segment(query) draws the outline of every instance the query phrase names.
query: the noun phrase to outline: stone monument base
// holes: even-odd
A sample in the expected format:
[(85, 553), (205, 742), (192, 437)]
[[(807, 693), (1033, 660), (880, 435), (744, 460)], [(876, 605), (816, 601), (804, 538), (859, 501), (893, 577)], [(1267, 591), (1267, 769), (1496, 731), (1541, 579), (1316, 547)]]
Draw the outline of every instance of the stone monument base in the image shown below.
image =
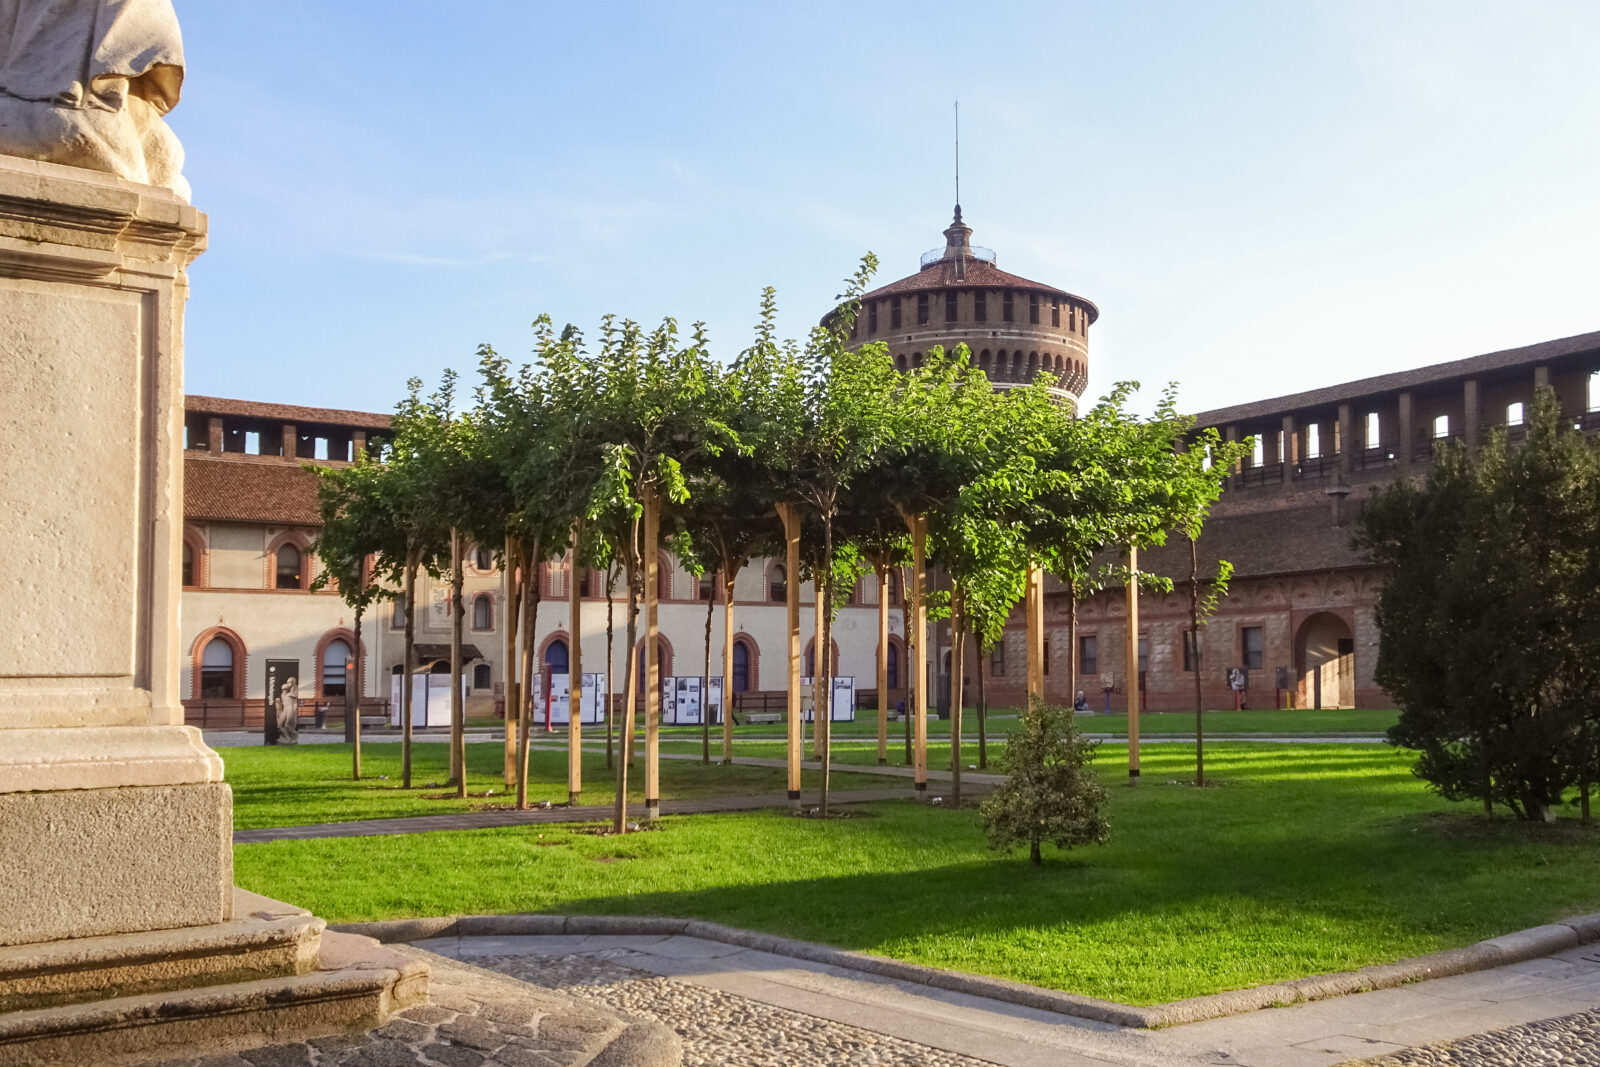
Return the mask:
[(324, 932), (325, 923), (301, 909), (234, 889), (233, 910), (239, 917), (223, 923), (144, 933), (82, 938), (0, 949), (0, 1063), (22, 1067), (69, 1064), (122, 1067), (197, 1051), (216, 1054), (378, 1026), (394, 1013), (427, 1000), (428, 970), (425, 963), (357, 935)]

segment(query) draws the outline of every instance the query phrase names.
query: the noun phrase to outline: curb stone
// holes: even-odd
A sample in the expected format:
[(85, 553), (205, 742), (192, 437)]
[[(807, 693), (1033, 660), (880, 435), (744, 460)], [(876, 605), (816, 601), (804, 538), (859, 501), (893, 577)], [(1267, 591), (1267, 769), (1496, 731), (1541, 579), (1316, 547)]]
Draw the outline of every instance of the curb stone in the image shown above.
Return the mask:
[(457, 936), (598, 935), (689, 936), (897, 980), (1126, 1027), (1155, 1029), (1483, 970), (1551, 954), (1600, 940), (1600, 912), (1500, 935), (1471, 945), (1344, 972), (1336, 972), (1145, 1006), (1130, 1005), (1033, 986), (1006, 979), (948, 970), (702, 921), (668, 917), (531, 914), (452, 916), (331, 925), (329, 930), (361, 934), (385, 943)]

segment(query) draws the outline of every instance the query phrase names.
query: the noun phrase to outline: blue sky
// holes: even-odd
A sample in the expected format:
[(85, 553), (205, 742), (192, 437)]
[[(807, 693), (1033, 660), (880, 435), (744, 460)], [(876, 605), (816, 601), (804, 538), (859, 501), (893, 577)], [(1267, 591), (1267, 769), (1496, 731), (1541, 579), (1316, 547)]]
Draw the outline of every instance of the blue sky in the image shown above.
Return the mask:
[(433, 382), (447, 365), (470, 371), (480, 341), (521, 358), (538, 312), (592, 331), (603, 313), (708, 322), (715, 352), (730, 360), (748, 343), (761, 287), (777, 286), (785, 334), (803, 335), (867, 249), (881, 257), (880, 283), (914, 272), (919, 254), (940, 244), (951, 212), (951, 101), (961, 99), (963, 214), (1003, 269), (1081, 293), (1102, 309), (1089, 341), (1092, 394), (1121, 379), (1180, 383), (1184, 406), (1197, 410), (1600, 328), (1600, 4), (1434, 3), (644, 4), (279, 0), (269, 4), (179, 0), (188, 69), (182, 103), (169, 120), (185, 144), (195, 204), (211, 216), (210, 249), (191, 270), (186, 379), (189, 392), (388, 411), (412, 374)]

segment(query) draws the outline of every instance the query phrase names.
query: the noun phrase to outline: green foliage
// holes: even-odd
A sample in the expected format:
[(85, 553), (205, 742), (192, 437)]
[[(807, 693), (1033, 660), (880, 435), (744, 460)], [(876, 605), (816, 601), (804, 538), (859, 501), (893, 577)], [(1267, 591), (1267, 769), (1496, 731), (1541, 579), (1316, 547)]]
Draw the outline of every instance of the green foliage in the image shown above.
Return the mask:
[(1041, 843), (1048, 840), (1063, 850), (1080, 845), (1106, 843), (1110, 829), (1105, 814), (1107, 792), (1088, 768), (1098, 743), (1081, 736), (1072, 709), (1035, 700), (1019, 719), (1018, 728), (1011, 733), (1000, 763), (1008, 779), (981, 804), (980, 813), (992, 849), (1006, 850), (1023, 843), (1029, 844), (1031, 863), (1042, 864)]
[(1477, 799), (1505, 806), (1522, 819), (1544, 819), (1572, 786), (1595, 779), (1595, 738), (1600, 728), (1600, 450), (1562, 418), (1553, 392), (1541, 388), (1532, 406), (1524, 443), (1514, 444), (1500, 428), (1473, 457), (1460, 443), (1441, 444), (1424, 483), (1398, 482), (1379, 493), (1362, 513), (1357, 542), (1383, 570), (1386, 581), (1376, 610), (1380, 644), (1375, 679), (1396, 698), (1401, 712), (1390, 741), (1422, 752), (1415, 771), (1449, 800)]

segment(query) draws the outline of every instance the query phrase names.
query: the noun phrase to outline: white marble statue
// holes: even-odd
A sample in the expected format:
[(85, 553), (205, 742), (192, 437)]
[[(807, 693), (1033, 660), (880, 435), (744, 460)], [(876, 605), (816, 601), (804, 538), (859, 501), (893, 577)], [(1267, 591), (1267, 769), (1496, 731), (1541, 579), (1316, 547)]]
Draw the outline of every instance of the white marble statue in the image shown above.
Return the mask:
[(0, 153), (113, 173), (127, 179), (170, 189), (187, 200), (189, 189), (182, 175), (183, 148), (162, 117), (178, 103), (184, 72), (181, 38), (171, 0), (0, 0)]
[(278, 694), (276, 711), (279, 743), (298, 744), (299, 705), (298, 682), (296, 676), (290, 676), (283, 681)]

